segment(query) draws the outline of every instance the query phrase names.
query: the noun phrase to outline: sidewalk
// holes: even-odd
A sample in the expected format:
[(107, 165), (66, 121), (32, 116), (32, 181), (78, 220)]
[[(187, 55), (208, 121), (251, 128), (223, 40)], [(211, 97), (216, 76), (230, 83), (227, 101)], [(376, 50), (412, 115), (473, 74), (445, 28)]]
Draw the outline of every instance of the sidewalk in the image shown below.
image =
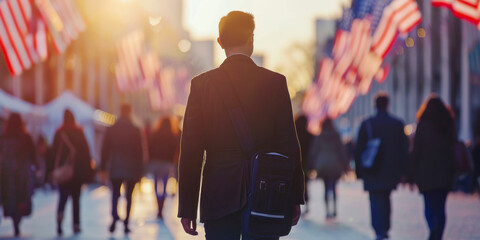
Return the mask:
[[(178, 205), (176, 197), (171, 197), (166, 200), (164, 213), (165, 221), (156, 220), (156, 202), (151, 181), (147, 179), (136, 189), (131, 217), (131, 234), (124, 236), (122, 223), (117, 223), (117, 231), (112, 235), (107, 231), (111, 220), (110, 213), (110, 190), (105, 186), (85, 188), (82, 194), (81, 203), (81, 219), (82, 233), (74, 237), (71, 230), (71, 206), (67, 204), (65, 221), (63, 225), (65, 239), (157, 239), (174, 240), (204, 239), (204, 232), (202, 224), (198, 225), (199, 236), (193, 237), (185, 234), (176, 215)], [(309, 187), (311, 194), (311, 203), (310, 212), (303, 217), (298, 226), (294, 227), (290, 236), (281, 239), (290, 240), (307, 240), (311, 239), (340, 240), (362, 240), (373, 239), (373, 233), (370, 226), (370, 216), (368, 196), (363, 190), (360, 182), (341, 182), (338, 187), (339, 196), (338, 219), (334, 222), (325, 222), (325, 217), (323, 199), (323, 185), (321, 181), (312, 181)], [(422, 240), (427, 239), (428, 230), (423, 215), (423, 200), (420, 194), (406, 189), (399, 189), (392, 194), (392, 219), (391, 240)], [(449, 194), (447, 202), (447, 210), (448, 220), (444, 240), (480, 239), (480, 201), (477, 195), (471, 196), (458, 193)], [(23, 220), (22, 225), (22, 239), (61, 239), (56, 237), (55, 224), (55, 215), (58, 196), (56, 192), (45, 192), (39, 189), (34, 196), (34, 212), (32, 216)], [(0, 224), (0, 239), (11, 239), (12, 233), (11, 220), (2, 218)], [(123, 218), (125, 202), (123, 198), (119, 203), (120, 208), (119, 214)]]

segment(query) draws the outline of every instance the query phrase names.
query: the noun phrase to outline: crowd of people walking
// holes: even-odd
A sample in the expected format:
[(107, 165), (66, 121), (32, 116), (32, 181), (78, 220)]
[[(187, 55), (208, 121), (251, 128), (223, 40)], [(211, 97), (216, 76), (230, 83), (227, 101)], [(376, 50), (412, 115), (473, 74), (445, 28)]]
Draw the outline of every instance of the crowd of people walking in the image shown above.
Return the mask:
[[(447, 196), (450, 191), (454, 190), (454, 184), (459, 177), (470, 175), (478, 182), (479, 139), (478, 135), (470, 152), (464, 143), (457, 139), (454, 113), (442, 101), (437, 95), (433, 94), (423, 103), (418, 111), (416, 132), (409, 137), (405, 134), (403, 122), (388, 112), (389, 96), (382, 92), (377, 95), (375, 102), (377, 113), (363, 121), (359, 129), (354, 155), (357, 178), (362, 179), (365, 191), (369, 194), (371, 217), (371, 223), (377, 239), (388, 239), (391, 225), (391, 205), (390, 196), (400, 183), (417, 186), (424, 199), (425, 218), (430, 231), (428, 240), (438, 240), (442, 239), (446, 221), (445, 209)], [(306, 172), (315, 171), (317, 177), (324, 181), (326, 216), (327, 220), (335, 218), (337, 212), (335, 202), (336, 197), (335, 186), (336, 182), (349, 168), (349, 161), (346, 146), (342, 144), (341, 140), (330, 119), (326, 118), (321, 125), (321, 135), (305, 137), (307, 125), (302, 124), (302, 116), (297, 121), (297, 128), (302, 149), (309, 152), (308, 157), (303, 160), (308, 162)]]
[[(295, 121), (303, 158), (302, 167), (305, 173), (306, 185), (313, 175), (324, 182), (326, 220), (334, 220), (338, 213), (336, 187), (338, 180), (354, 166), (358, 178), (363, 180), (364, 188), (369, 194), (371, 213), (371, 223), (377, 239), (387, 239), (390, 227), (391, 209), (390, 194), (400, 183), (415, 184), (424, 199), (425, 218), (430, 231), (429, 240), (442, 239), (446, 221), (445, 207), (448, 193), (454, 188), (455, 178), (470, 173), (475, 180), (479, 178), (480, 137), (476, 136), (470, 151), (456, 136), (454, 114), (435, 94), (424, 102), (418, 111), (416, 132), (409, 138), (404, 132), (404, 123), (388, 112), (389, 97), (381, 92), (375, 99), (377, 113), (363, 121), (358, 132), (354, 156), (355, 164), (351, 164), (351, 159), (333, 120), (326, 117), (320, 124), (321, 133), (316, 137), (307, 131), (308, 122), (306, 116), (300, 116)], [(63, 235), (62, 225), (67, 199), (72, 198), (73, 233), (80, 233), (80, 197), (83, 185), (94, 180), (95, 172), (93, 161), (82, 127), (77, 125), (74, 114), (67, 109), (64, 114), (64, 123), (56, 132), (51, 147), (47, 148), (43, 138), (35, 145), (20, 115), (13, 112), (6, 121), (0, 141), (0, 195), (4, 216), (12, 218), (15, 236), (19, 236), (22, 217), (32, 214), (32, 196), (34, 192), (36, 174), (34, 169), (39, 168), (39, 158), (45, 158), (46, 172), (43, 177), (58, 186), (59, 198), (57, 212), (57, 235)], [(168, 179), (175, 172), (180, 149), (180, 128), (176, 117), (168, 116), (161, 117), (147, 137), (142, 130), (134, 125), (131, 118), (132, 108), (128, 105), (123, 105), (117, 122), (106, 131), (101, 150), (101, 159), (98, 169), (100, 182), (111, 185), (112, 194), (111, 203), (112, 224), (107, 228), (111, 232), (115, 231), (117, 222), (121, 220), (117, 209), (121, 186), (124, 185), (126, 200), (126, 218), (122, 219), (125, 234), (130, 232), (129, 221), (132, 204), (132, 197), (135, 186), (146, 173), (150, 173), (153, 178), (158, 211), (156, 216), (161, 219)], [(371, 147), (372, 139), (380, 139), (372, 165), (365, 162), (365, 151)], [(308, 211), (308, 191), (304, 193)]]
[(126, 216), (123, 220), (125, 233), (130, 233), (129, 218), (132, 206), (132, 197), (135, 186), (144, 175), (152, 173), (158, 205), (158, 218), (162, 218), (163, 202), (166, 196), (166, 184), (169, 177), (175, 171), (179, 150), (180, 132), (177, 119), (168, 115), (160, 119), (154, 132), (148, 136), (138, 127), (133, 124), (131, 117), (131, 106), (125, 103), (121, 108), (120, 115), (115, 124), (106, 130), (101, 150), (101, 159), (98, 169), (94, 169), (95, 164), (82, 128), (76, 123), (74, 114), (68, 108), (64, 113), (64, 122), (56, 131), (51, 147), (46, 143), (44, 138), (40, 137), (36, 145), (27, 130), (21, 116), (15, 112), (11, 114), (5, 123), (3, 133), (0, 137), (0, 202), (4, 212), (4, 217), (10, 217), (13, 221), (15, 237), (20, 235), (20, 224), (22, 217), (30, 215), (32, 211), (32, 198), (35, 188), (42, 185), (50, 185), (54, 189), (58, 189), (59, 198), (56, 215), (57, 233), (60, 237), (63, 233), (62, 223), (65, 215), (64, 211), (68, 199), (72, 198), (72, 232), (76, 234), (81, 232), (80, 212), (80, 197), (83, 185), (97, 181), (101, 183), (110, 185), (112, 190), (112, 222), (108, 230), (114, 233), (116, 226), (116, 222), (120, 220), (117, 209), (118, 201), (120, 197), (122, 184), (124, 185), (126, 201)]

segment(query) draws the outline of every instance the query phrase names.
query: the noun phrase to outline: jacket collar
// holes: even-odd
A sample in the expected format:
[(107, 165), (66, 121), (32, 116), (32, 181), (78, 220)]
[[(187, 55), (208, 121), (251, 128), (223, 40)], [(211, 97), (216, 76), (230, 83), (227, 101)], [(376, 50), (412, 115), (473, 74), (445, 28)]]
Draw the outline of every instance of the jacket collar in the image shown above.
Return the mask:
[(377, 110), (377, 114), (375, 115), (380, 116), (387, 116), (390, 114), (386, 111), (382, 111), (384, 110), (380, 111), (382, 110)]
[(232, 55), (228, 57), (227, 57), (221, 65), (222, 66), (232, 63), (237, 62), (243, 62), (252, 64), (256, 65), (253, 60), (249, 57), (245, 55), (241, 54), (234, 54), (236, 55)]

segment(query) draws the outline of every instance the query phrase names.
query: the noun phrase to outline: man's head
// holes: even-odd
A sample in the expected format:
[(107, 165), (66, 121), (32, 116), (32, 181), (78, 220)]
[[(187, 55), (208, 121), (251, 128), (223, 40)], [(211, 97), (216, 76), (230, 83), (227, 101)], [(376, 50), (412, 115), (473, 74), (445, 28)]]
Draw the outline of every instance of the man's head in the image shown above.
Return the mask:
[(225, 16), (220, 19), (219, 26), (219, 37), (217, 40), (218, 42), (228, 55), (232, 53), (240, 53), (245, 54), (250, 56), (253, 52), (253, 34), (255, 27), (254, 16), (251, 14), (239, 11), (232, 11)]
[(130, 117), (132, 109), (131, 110), (131, 105), (127, 103), (125, 103), (121, 105), (120, 112), (121, 117)]
[(375, 98), (375, 105), (377, 110), (380, 111), (387, 111), (388, 109), (389, 101), (389, 97), (387, 93), (382, 91), (378, 93)]

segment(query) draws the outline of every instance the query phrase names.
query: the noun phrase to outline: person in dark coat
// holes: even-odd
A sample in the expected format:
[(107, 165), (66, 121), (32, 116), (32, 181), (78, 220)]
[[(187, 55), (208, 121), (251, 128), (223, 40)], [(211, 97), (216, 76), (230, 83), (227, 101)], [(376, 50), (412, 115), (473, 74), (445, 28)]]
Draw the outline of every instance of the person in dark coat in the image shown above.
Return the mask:
[(119, 118), (113, 126), (107, 129), (103, 142), (101, 157), (101, 172), (108, 171), (109, 176), (112, 187), (112, 215), (113, 221), (109, 228), (109, 232), (114, 232), (116, 227), (116, 222), (120, 219), (117, 210), (118, 200), (120, 196), (121, 185), (124, 184), (126, 191), (126, 198), (127, 202), (126, 209), (126, 216), (124, 220), (124, 233), (130, 233), (129, 220), (132, 204), (132, 195), (136, 184), (141, 178), (143, 174), (143, 157), (142, 138), (140, 129), (133, 124), (130, 118), (131, 112), (131, 106), (127, 104), (121, 105), (121, 114)]
[(0, 179), (1, 201), (3, 205), (4, 216), (13, 218), (14, 232), (17, 238), (20, 234), (20, 224), (22, 217), (30, 215), (32, 211), (32, 203), (31, 199), (34, 187), (33, 174), (32, 170), (36, 163), (36, 157), (34, 144), (32, 139), (25, 129), (23, 121), (20, 115), (16, 113), (12, 113), (6, 123), (4, 133), (0, 138)]
[(307, 190), (308, 188), (308, 182), (309, 178), (308, 173), (311, 170), (308, 166), (309, 162), (308, 158), (311, 146), (311, 141), (312, 143), (313, 136), (308, 130), (308, 121), (306, 115), (301, 115), (296, 118), (295, 123), (296, 128), (301, 150), (302, 158), (302, 168), (305, 174), (305, 198), (306, 212), (310, 211), (309, 210), (309, 195)]
[[(375, 231), (377, 239), (387, 239), (390, 226), (390, 220), (391, 210), (390, 197), (391, 191), (395, 189), (402, 177), (406, 176), (408, 163), (408, 139), (404, 132), (404, 125), (402, 121), (394, 117), (388, 113), (388, 109), (389, 99), (387, 93), (381, 92), (375, 97), (375, 103), (377, 111), (376, 115), (362, 122), (358, 135), (357, 143), (355, 152), (356, 172), (358, 177), (364, 180), (364, 189), (369, 192), (369, 196), (371, 208), (371, 217), (372, 225)], [(367, 169), (362, 165), (361, 158), (361, 154), (365, 151), (369, 136), (367, 127), (371, 129), (372, 137), (381, 139), (381, 143), (372, 168)]]
[(430, 231), (429, 240), (441, 240), (446, 222), (445, 208), (446, 200), (448, 193), (453, 187), (455, 172), (454, 147), (456, 140), (453, 115), (438, 96), (432, 94), (421, 107), (417, 115), (418, 121), (417, 129), (414, 141), (413, 158), (413, 177), (420, 191), (424, 195), (425, 215)]
[[(93, 176), (93, 172), (91, 164), (91, 156), (89, 147), (82, 128), (76, 124), (74, 114), (69, 110), (64, 111), (64, 121), (62, 126), (56, 131), (51, 151), (52, 163), (54, 169), (58, 168), (65, 164), (68, 164), (67, 161), (73, 160), (73, 177), (68, 181), (63, 183), (59, 183), (59, 191), (60, 195), (57, 212), (57, 232), (59, 235), (63, 234), (62, 225), (64, 217), (64, 211), (68, 198), (72, 197), (73, 223), (73, 232), (78, 233), (81, 231), (80, 226), (80, 200), (81, 188), (83, 184), (91, 180)], [(74, 157), (69, 160), (69, 155)]]
[(478, 191), (480, 192), (480, 133), (477, 133), (475, 137), (474, 143), (472, 151), (472, 156), (474, 164), (474, 171), (473, 176), (474, 174), (475, 185)]
[[(348, 169), (349, 161), (345, 147), (342, 142), (339, 134), (336, 130), (332, 121), (329, 117), (321, 122), (321, 132), (319, 136), (315, 137), (311, 146), (309, 159), (310, 159), (311, 168), (316, 170), (317, 176), (323, 180), (325, 188), (325, 195), (326, 216), (327, 220), (335, 218), (337, 214), (336, 197), (337, 196), (335, 188), (338, 180)], [(330, 205), (329, 196), (333, 196), (333, 206)]]
[[(229, 91), (221, 88), (218, 82), (227, 80), (216, 75), (223, 71), (227, 73), (235, 90), (254, 141), (254, 151), (269, 149), (290, 157), (295, 163), (295, 176), (292, 188), (293, 192), (293, 220), (292, 225), (296, 224), (300, 216), (300, 204), (304, 204), (304, 176), (301, 166), (301, 156), (295, 128), (290, 97), (284, 76), (257, 66), (250, 57), (253, 50), (253, 40), (254, 20), (252, 14), (234, 11), (221, 19), (219, 25), (220, 36), (218, 41), (225, 51), (227, 58), (220, 67), (195, 77), (191, 82), (191, 89), (186, 109), (181, 144), (181, 151), (179, 165), (179, 205), (178, 216), (186, 233), (197, 236), (196, 228), (197, 210), (200, 194), (200, 221), (204, 223), (207, 239), (239, 239), (241, 235), (241, 215), (247, 201), (247, 190), (245, 161), (249, 158), (242, 149), (219, 91)], [(242, 238), (247, 240), (250, 236), (243, 234)], [(206, 152), (206, 158), (204, 162), (204, 152)]]
[[(165, 116), (160, 119), (158, 124), (152, 133), (148, 141), (149, 147), (148, 146), (149, 154), (149, 170), (154, 174), (154, 186), (157, 199), (158, 211), (157, 218), (163, 218), (162, 211), (166, 194), (166, 188), (168, 179), (178, 157), (180, 141), (178, 122), (173, 116)], [(158, 186), (160, 180), (163, 186), (163, 190), (161, 191)]]

